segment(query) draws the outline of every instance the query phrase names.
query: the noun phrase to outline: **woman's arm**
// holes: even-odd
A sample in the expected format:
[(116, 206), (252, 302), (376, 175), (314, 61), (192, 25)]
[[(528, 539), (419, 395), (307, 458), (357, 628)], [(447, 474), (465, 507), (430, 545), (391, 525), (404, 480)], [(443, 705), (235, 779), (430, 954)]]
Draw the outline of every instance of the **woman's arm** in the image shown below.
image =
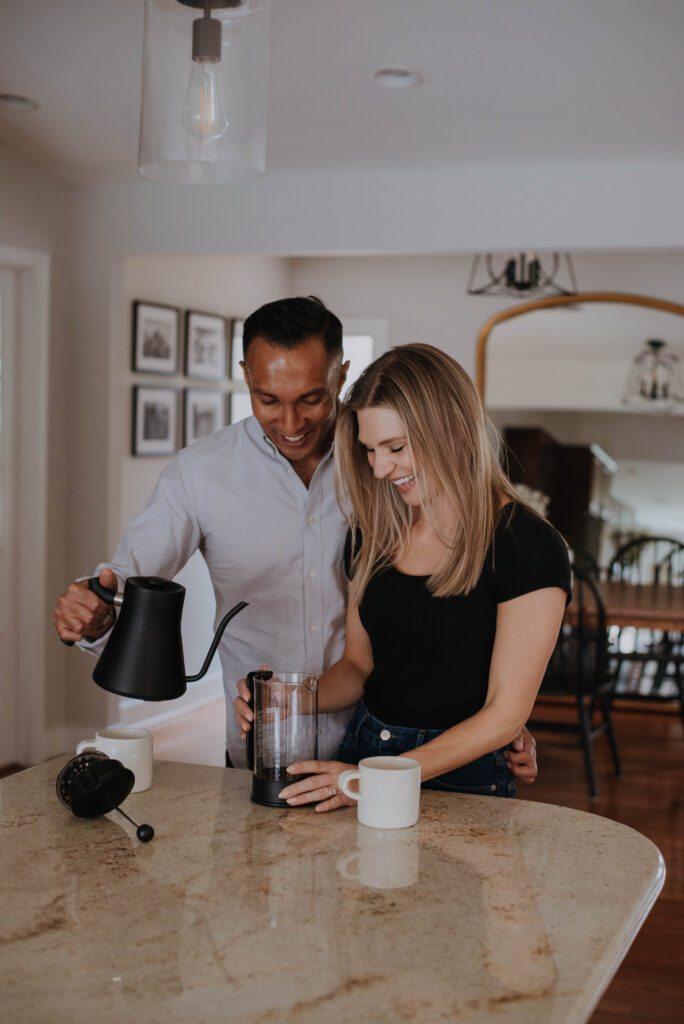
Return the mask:
[(466, 764), (509, 743), (517, 736), (530, 714), (541, 682), (559, 633), (566, 601), (566, 593), (559, 588), (545, 588), (498, 604), (494, 646), (491, 661), (486, 702), (483, 708), (473, 716), (447, 730), (435, 739), (405, 754), (421, 762), (421, 779), (425, 781)]
[[(495, 637), (485, 706), (469, 719), (447, 730), (437, 738), (403, 755), (421, 762), (421, 780), (425, 781), (468, 763), (509, 743), (519, 734), (529, 715), (558, 635), (567, 596), (560, 588), (545, 588), (498, 605)], [(308, 761), (291, 766), (295, 774), (311, 773), (307, 778), (289, 785), (280, 795), (292, 805), (316, 802), (316, 811), (329, 811), (353, 802), (337, 791), (339, 773), (349, 766), (336, 762)], [(354, 649), (354, 658), (363, 659), (363, 648)], [(370, 653), (370, 643), (359, 621), (358, 626), (363, 631)]]
[(341, 659), (323, 673), (319, 681), (319, 691), (318, 702), (319, 712), (324, 713), (347, 709), (356, 705), (362, 697), (365, 682), (373, 668), (372, 647), (368, 636), (361, 622), (358, 608), (349, 604), (346, 619), (345, 648)]

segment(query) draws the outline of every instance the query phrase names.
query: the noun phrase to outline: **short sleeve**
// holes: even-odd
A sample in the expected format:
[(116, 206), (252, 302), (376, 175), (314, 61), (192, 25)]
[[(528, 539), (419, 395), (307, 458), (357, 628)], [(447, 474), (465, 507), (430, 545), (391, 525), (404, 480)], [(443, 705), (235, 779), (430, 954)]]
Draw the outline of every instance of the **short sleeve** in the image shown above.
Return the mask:
[(568, 604), (572, 594), (570, 561), (567, 547), (561, 536), (551, 525), (518, 504), (510, 516), (505, 516), (497, 529), (495, 542), (493, 567), (495, 584), (496, 602), (501, 603), (534, 591), (550, 587), (557, 587), (566, 592)]

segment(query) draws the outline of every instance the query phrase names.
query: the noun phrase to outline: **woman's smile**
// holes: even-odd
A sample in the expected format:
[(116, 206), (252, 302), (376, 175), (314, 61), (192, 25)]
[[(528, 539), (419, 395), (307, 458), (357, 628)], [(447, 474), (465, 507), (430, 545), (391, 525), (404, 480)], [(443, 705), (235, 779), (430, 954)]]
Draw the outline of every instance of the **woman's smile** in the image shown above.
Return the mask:
[(399, 478), (390, 478), (392, 483), (401, 494), (405, 494), (415, 486), (416, 479), (414, 474), (407, 476), (403, 476)]

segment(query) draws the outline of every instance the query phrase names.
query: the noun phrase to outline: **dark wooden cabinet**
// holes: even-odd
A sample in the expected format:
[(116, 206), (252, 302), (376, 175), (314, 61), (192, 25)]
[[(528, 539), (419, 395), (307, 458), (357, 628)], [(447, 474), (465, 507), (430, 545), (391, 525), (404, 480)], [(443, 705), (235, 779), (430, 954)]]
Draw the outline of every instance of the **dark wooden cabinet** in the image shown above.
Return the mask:
[(522, 483), (549, 496), (548, 518), (564, 537), (570, 546), (582, 549), (595, 559), (599, 558), (601, 535), (605, 520), (610, 477), (604, 465), (594, 454), (588, 445), (562, 445), (543, 429), (538, 427), (516, 427), (503, 430), (506, 444), (509, 476), (514, 483)]

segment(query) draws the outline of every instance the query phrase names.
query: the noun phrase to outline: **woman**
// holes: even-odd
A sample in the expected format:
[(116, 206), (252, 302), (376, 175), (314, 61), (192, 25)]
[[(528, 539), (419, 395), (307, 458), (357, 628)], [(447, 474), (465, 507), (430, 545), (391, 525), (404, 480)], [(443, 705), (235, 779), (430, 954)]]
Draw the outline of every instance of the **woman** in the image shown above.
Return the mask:
[[(308, 775), (280, 792), (291, 806), (314, 802), (324, 812), (352, 802), (337, 790), (339, 773), (365, 756), (403, 753), (420, 761), (423, 784), (440, 789), (514, 797), (516, 789), (502, 751), (518, 735), (530, 713), (559, 630), (571, 586), (567, 549), (557, 532), (520, 500), (491, 450), (483, 408), (470, 378), (459, 364), (437, 348), (416, 343), (393, 349), (372, 363), (352, 387), (337, 422), (335, 454), (339, 495), (350, 506), (347, 566), (350, 584), (344, 655), (319, 680), (319, 708), (323, 713), (356, 706), (335, 762), (300, 762), (289, 767), (290, 773)], [(244, 699), (238, 698), (234, 707), (244, 735), (254, 717)]]

